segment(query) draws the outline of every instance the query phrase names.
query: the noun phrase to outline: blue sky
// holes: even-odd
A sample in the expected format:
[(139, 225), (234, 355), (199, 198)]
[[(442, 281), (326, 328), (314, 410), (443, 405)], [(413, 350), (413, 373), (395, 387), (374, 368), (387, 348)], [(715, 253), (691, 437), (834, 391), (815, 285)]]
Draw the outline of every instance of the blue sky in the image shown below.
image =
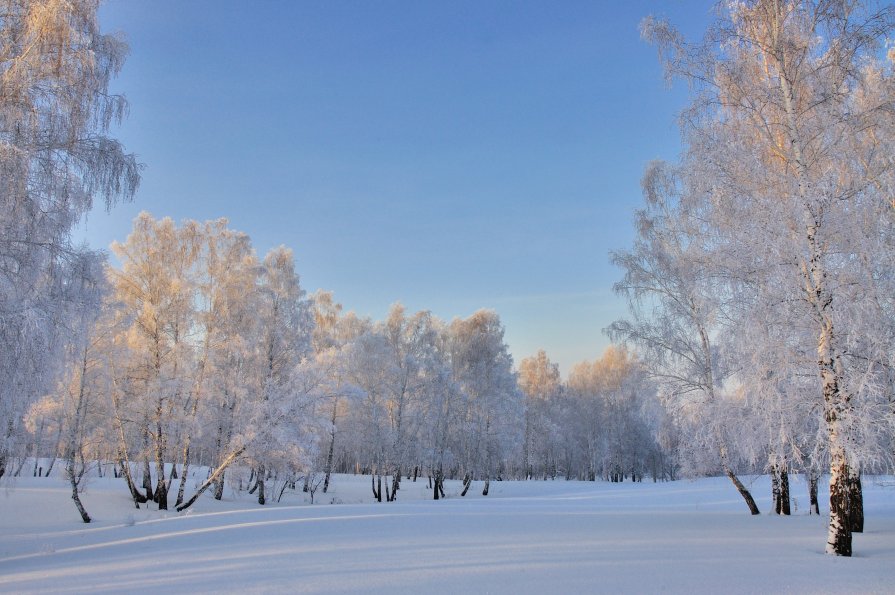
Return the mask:
[(232, 227), (249, 233), (259, 254), (281, 243), (293, 248), (305, 289), (329, 288), (346, 308), (380, 319), (397, 300), (412, 310), (427, 309), (447, 320), (485, 307), (499, 311), (516, 362), (543, 347), (566, 374), (573, 363), (598, 356), (608, 343), (601, 330), (625, 311), (610, 289), (620, 273), (608, 264), (608, 251), (630, 245), (632, 212), (640, 203), (640, 176), (646, 163), (655, 158), (674, 159), (680, 150), (676, 116), (685, 102), (685, 88), (666, 89), (654, 49), (639, 39), (637, 24), (646, 14), (666, 15), (689, 35), (699, 35), (711, 17), (711, 4), (691, 1), (575, 2), (410, 1), (344, 2), (110, 1), (100, 10), (103, 29), (123, 32), (131, 46), (130, 57), (112, 89), (129, 97), (130, 118), (114, 132), (146, 166), (135, 202), (92, 213), (80, 233), (96, 248), (125, 238), (139, 210), (177, 219), (229, 218)]

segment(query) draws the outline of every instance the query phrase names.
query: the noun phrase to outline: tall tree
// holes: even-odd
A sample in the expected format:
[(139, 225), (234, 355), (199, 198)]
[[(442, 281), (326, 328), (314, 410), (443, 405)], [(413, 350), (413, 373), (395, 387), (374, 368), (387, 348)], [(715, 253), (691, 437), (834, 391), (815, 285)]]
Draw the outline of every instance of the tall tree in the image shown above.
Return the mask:
[(30, 403), (51, 386), (63, 342), (55, 339), (55, 326), (60, 325), (67, 273), (74, 269), (64, 262), (77, 259), (79, 250), (72, 245), (71, 229), (99, 198), (109, 208), (119, 199), (131, 199), (139, 180), (138, 164), (109, 133), (110, 124), (121, 119), (127, 108), (123, 96), (108, 93), (108, 86), (123, 64), (126, 48), (122, 40), (99, 31), (96, 0), (4, 0), (0, 6), (0, 477), (6, 474), (9, 460), (21, 439), (21, 420)]
[[(810, 330), (814, 340), (816, 389), (814, 403), (823, 420), (830, 463), (830, 517), (826, 551), (833, 555), (851, 556), (849, 477), (862, 462), (866, 448), (860, 428), (881, 422), (863, 417), (866, 402), (872, 398), (856, 371), (861, 368), (850, 350), (875, 292), (855, 292), (853, 263), (880, 262), (868, 250), (892, 230), (891, 189), (893, 185), (892, 137), (895, 96), (891, 91), (891, 67), (881, 62), (881, 49), (894, 27), (895, 8), (869, 2), (832, 0), (755, 0), (731, 3), (701, 44), (689, 44), (669, 24), (649, 18), (643, 28), (645, 36), (657, 44), (670, 76), (681, 75), (693, 84), (694, 98), (685, 120), (685, 167), (689, 172), (694, 194), (708, 196), (713, 208), (712, 222), (726, 235), (731, 251), (741, 255), (740, 272), (764, 274), (769, 261), (788, 278), (779, 299), (798, 301), (801, 306), (789, 323), (793, 328)], [(864, 270), (880, 270), (876, 264)]]
[(314, 318), (294, 266), (293, 252), (281, 246), (270, 251), (264, 258), (256, 306), (257, 325), (255, 338), (254, 386), (249, 387), (250, 396), (247, 402), (248, 427), (242, 438), (255, 467), (259, 505), (266, 503), (265, 480), (271, 472), (288, 473), (291, 480), (301, 470), (309, 471), (310, 451), (316, 438), (305, 424), (311, 407), (312, 388), (301, 382), (309, 378), (302, 373), (301, 364), (305, 363), (310, 353)]
[(628, 299), (631, 319), (615, 321), (607, 330), (613, 339), (634, 344), (655, 380), (663, 385), (670, 409), (681, 420), (698, 418), (707, 431), (703, 437), (707, 448), (716, 455), (717, 464), (738, 490), (753, 515), (760, 513), (752, 496), (736, 475), (729, 438), (724, 421), (727, 404), (722, 389), (730, 374), (713, 343), (713, 336), (717, 335), (721, 297), (725, 294), (705, 265), (705, 239), (698, 214), (702, 204), (694, 195), (683, 194), (675, 169), (656, 162), (646, 172), (643, 183), (646, 206), (636, 213), (637, 237), (632, 251), (612, 253), (612, 262), (624, 270), (624, 279), (615, 285), (615, 291)]
[(555, 467), (556, 451), (554, 438), (558, 435), (551, 414), (562, 385), (558, 365), (550, 361), (543, 349), (533, 356), (520, 361), (518, 379), (520, 388), (525, 397), (525, 410), (522, 470), (524, 477), (531, 478), (534, 474), (534, 467), (536, 463), (542, 464), (541, 469), (545, 479), (549, 472), (551, 457), (553, 461), (553, 472), (555, 476)]
[(504, 329), (497, 314), (489, 310), (479, 310), (466, 319), (454, 319), (449, 328), (451, 365), (455, 381), (460, 388), (464, 400), (463, 405), (460, 452), (463, 466), (468, 473), (467, 488), (471, 480), (481, 476), (485, 481), (483, 496), (488, 494), (491, 478), (500, 473), (509, 457), (520, 444), (524, 404), (512, 368), (512, 358), (504, 341)]

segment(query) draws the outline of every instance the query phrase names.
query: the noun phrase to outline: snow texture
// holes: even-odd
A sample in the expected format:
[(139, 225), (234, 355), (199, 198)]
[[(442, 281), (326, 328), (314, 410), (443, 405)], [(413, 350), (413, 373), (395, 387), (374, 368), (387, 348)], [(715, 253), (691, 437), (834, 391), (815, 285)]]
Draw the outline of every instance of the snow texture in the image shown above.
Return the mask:
[[(368, 477), (336, 476), (328, 494), (317, 494), (312, 506), (300, 492), (288, 494), (283, 503), (262, 507), (228, 489), (223, 502), (204, 497), (186, 514), (134, 508), (120, 480), (92, 478), (83, 499), (95, 522), (87, 526), (79, 522), (67, 485), (58, 478), (25, 478), (0, 492), (0, 589), (4, 592), (96, 593), (162, 589), (174, 592), (445, 593), (589, 593), (640, 592), (705, 593), (892, 593), (895, 588), (895, 481), (892, 477), (867, 478), (865, 485), (866, 534), (855, 534), (855, 558), (836, 558), (822, 553), (828, 516), (808, 516), (805, 481), (793, 478), (797, 509), (792, 517), (748, 515), (738, 494), (724, 477), (657, 484), (553, 481), (491, 482), (491, 495), (482, 498), (479, 481), (465, 498), (458, 497), (460, 482), (446, 481), (447, 499), (434, 502), (424, 480), (403, 482), (397, 503), (372, 503)], [(768, 477), (748, 478), (763, 510), (769, 510), (770, 484)]]

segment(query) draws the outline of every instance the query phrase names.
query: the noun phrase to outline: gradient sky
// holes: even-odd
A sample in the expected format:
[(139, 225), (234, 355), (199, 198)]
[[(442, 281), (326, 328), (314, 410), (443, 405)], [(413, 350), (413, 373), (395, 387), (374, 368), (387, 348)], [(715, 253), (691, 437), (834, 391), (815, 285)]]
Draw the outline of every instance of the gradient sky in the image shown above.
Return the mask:
[(112, 89), (129, 97), (130, 117), (115, 133), (146, 167), (136, 200), (107, 212), (94, 211), (80, 232), (94, 248), (125, 238), (138, 211), (181, 219), (229, 218), (231, 227), (249, 233), (259, 255), (282, 243), (293, 249), (305, 289), (330, 289), (345, 308), (380, 320), (396, 300), (413, 310), (426, 309), (447, 320), (489, 307), (500, 313), (516, 363), (543, 347), (566, 375), (573, 363), (599, 356), (608, 343), (601, 330), (626, 310), (610, 289), (621, 273), (608, 264), (608, 251), (631, 245), (633, 210), (640, 204), (640, 177), (646, 163), (655, 158), (674, 159), (680, 150), (676, 116), (685, 102), (685, 87), (666, 88), (654, 49), (639, 39), (638, 22), (649, 13), (666, 16), (691, 36), (699, 35), (711, 18), (711, 3), (679, 0), (615, 2), (377, 1), (260, 2), (112, 0), (100, 10), (103, 30), (122, 32), (131, 44), (131, 55)]

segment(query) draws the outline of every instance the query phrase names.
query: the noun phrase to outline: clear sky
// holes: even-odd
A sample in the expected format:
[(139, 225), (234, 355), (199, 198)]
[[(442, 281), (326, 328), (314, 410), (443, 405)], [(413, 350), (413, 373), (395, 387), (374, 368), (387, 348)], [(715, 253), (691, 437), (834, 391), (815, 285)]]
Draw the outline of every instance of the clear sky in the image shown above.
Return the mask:
[(489, 307), (500, 313), (516, 363), (543, 347), (566, 375), (572, 363), (597, 357), (609, 343), (601, 331), (625, 310), (610, 288), (621, 273), (608, 264), (608, 251), (630, 246), (632, 213), (640, 201), (640, 177), (646, 163), (654, 158), (674, 159), (680, 150), (676, 116), (685, 102), (685, 88), (666, 89), (654, 49), (639, 39), (638, 22), (649, 13), (667, 16), (689, 35), (699, 35), (711, 17), (711, 3), (681, 0), (613, 2), (381, 1), (110, 1), (100, 11), (103, 29), (123, 32), (132, 47), (129, 59), (112, 89), (129, 97), (130, 118), (115, 133), (146, 167), (135, 202), (93, 212), (80, 233), (96, 248), (127, 236), (133, 217), (141, 210), (178, 220), (228, 217), (231, 227), (249, 233), (260, 255), (280, 243), (293, 248), (304, 288), (332, 290), (345, 308), (380, 320), (396, 300), (413, 310), (426, 309), (447, 320)]

